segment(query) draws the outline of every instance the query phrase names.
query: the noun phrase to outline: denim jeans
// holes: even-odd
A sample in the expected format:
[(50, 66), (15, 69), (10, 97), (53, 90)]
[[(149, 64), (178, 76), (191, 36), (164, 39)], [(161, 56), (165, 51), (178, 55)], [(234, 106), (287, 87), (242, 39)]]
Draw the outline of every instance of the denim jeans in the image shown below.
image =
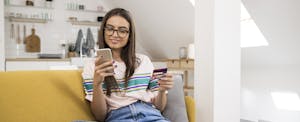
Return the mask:
[(147, 103), (142, 101), (138, 101), (134, 103), (124, 107), (114, 110), (110, 111), (107, 115), (105, 122), (170, 122), (170, 121), (163, 117), (160, 111), (153, 107), (151, 103)]

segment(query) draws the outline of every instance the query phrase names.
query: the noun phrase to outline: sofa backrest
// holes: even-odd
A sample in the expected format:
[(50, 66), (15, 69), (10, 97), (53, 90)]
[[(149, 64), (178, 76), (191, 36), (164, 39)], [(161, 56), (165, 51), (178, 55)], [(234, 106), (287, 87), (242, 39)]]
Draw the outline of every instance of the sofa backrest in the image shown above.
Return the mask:
[(0, 72), (0, 121), (5, 122), (20, 122), (24, 121), (33, 122), (37, 121), (44, 122), (70, 122), (74, 120), (95, 120), (90, 110), (89, 103), (85, 100), (83, 88), (82, 83), (81, 72), (78, 70), (74, 70), (72, 71), (22, 71), (4, 72)]
[[(37, 121), (44, 122), (70, 122), (76, 120), (95, 120), (90, 109), (89, 102), (84, 97), (85, 95), (83, 90), (82, 79), (80, 70), (50, 70), (46, 71), (20, 71), (0, 72), (0, 122), (20, 122), (24, 121), (33, 122)], [(168, 97), (168, 102), (165, 110), (163, 113), (167, 118), (173, 122), (188, 122), (184, 99), (182, 83), (182, 76), (174, 75), (174, 85), (173, 89), (169, 90)]]

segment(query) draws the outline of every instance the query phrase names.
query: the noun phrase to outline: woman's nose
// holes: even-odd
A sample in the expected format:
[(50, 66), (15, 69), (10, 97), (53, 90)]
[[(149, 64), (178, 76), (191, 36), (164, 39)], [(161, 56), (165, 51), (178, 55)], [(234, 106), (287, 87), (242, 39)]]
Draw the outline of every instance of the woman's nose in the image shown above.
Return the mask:
[(118, 37), (118, 31), (114, 31), (112, 35), (114, 37)]

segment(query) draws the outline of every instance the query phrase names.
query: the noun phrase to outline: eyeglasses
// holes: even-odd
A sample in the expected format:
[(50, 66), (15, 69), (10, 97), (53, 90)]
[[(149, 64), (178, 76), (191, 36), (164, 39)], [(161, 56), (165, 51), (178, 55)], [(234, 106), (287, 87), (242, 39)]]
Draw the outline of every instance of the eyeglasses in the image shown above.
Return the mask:
[(104, 33), (109, 36), (112, 36), (116, 30), (118, 36), (122, 38), (126, 37), (129, 32), (129, 30), (124, 28), (116, 29), (112, 28), (114, 27), (106, 26), (108, 27), (105, 27)]

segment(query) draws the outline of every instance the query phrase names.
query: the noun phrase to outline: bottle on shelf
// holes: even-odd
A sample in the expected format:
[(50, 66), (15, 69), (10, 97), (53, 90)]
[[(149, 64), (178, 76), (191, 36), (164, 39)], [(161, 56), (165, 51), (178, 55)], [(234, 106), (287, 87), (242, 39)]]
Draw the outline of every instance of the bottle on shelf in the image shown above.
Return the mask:
[(6, 5), (10, 5), (10, 0), (5, 0), (4, 3)]
[(45, 0), (45, 7), (48, 8), (52, 8), (52, 4), (53, 0)]

